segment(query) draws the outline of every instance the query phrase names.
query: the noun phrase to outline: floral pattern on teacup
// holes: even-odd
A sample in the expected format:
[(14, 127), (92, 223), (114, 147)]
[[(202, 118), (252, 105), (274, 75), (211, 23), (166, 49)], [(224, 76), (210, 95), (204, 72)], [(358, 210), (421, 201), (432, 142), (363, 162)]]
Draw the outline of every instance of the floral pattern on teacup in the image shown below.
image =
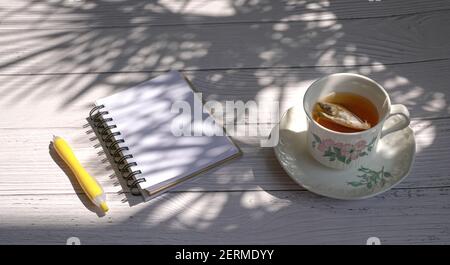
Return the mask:
[(329, 161), (338, 161), (347, 164), (349, 164), (360, 157), (366, 156), (372, 151), (376, 138), (375, 136), (369, 144), (364, 140), (360, 140), (354, 144), (344, 143), (340, 142), (336, 142), (331, 139), (321, 139), (320, 137), (313, 133), (314, 140), (312, 142), (312, 147), (317, 150), (321, 153), (323, 157), (328, 157)]
[(382, 187), (384, 187), (388, 180), (386, 179), (392, 178), (392, 174), (391, 173), (384, 170), (384, 166), (382, 167), (380, 171), (378, 171), (361, 166), (361, 167), (357, 170), (363, 174), (361, 175), (357, 175), (358, 179), (357, 181), (353, 181), (347, 182), (347, 184), (356, 187), (364, 186), (368, 189), (372, 189), (377, 186)]

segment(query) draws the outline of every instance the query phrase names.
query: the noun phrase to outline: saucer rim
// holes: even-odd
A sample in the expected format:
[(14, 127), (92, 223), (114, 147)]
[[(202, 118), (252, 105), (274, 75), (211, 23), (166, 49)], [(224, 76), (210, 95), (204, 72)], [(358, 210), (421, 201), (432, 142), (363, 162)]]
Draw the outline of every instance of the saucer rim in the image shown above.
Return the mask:
[[(279, 144), (273, 147), (275, 155), (278, 161), (283, 169), (289, 176), (292, 179), (299, 185), (308, 191), (318, 195), (334, 199), (342, 200), (347, 201), (351, 201), (362, 200), (374, 197), (390, 190), (402, 182), (411, 172), (414, 163), (416, 158), (416, 141), (414, 131), (409, 124), (408, 126), (399, 131), (408, 130), (410, 134), (413, 138), (412, 154), (412, 158), (407, 170), (403, 176), (399, 177), (397, 181), (391, 184), (387, 187), (376, 192), (374, 192), (364, 196), (342, 197), (325, 194), (313, 190), (309, 188), (302, 184), (300, 180), (293, 176), (290, 171), (286, 169), (281, 160), (279, 152)], [(293, 106), (284, 112), (278, 124), (274, 128), (280, 132), (280, 125), (285, 118), (287, 113), (298, 106)], [(344, 169), (344, 171), (350, 171), (355, 169), (350, 168), (348, 169)], [(303, 115), (306, 121), (307, 117)], [(281, 137), (280, 133), (277, 134)], [(321, 165), (323, 167), (327, 166)]]

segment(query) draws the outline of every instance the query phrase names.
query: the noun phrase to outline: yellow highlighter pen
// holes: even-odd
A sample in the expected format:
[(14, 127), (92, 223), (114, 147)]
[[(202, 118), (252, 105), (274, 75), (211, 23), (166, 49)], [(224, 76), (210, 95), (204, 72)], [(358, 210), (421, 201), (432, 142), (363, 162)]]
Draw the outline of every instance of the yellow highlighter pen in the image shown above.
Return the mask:
[(109, 209), (106, 203), (106, 196), (102, 188), (99, 184), (82, 166), (78, 160), (67, 142), (62, 138), (54, 135), (53, 142), (53, 146), (57, 153), (64, 161), (69, 167), (73, 173), (76, 177), (83, 190), (94, 204), (99, 207), (106, 213)]

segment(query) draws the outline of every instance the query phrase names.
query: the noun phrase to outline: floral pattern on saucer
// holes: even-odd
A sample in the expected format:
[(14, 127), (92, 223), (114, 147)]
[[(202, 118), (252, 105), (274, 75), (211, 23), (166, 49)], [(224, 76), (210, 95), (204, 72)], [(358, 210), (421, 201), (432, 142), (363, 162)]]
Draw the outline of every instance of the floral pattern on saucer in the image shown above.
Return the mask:
[(376, 138), (375, 136), (369, 144), (365, 140), (361, 140), (353, 144), (337, 142), (331, 139), (321, 139), (320, 137), (313, 133), (314, 140), (312, 142), (312, 147), (316, 149), (321, 152), (323, 157), (328, 157), (330, 162), (336, 160), (346, 164), (348, 164), (352, 161), (356, 160), (360, 157), (368, 155), (373, 149)]
[[(392, 188), (406, 178), (409, 174), (413, 166), (416, 150), (416, 142), (413, 130), (409, 127), (376, 140), (379, 144), (368, 154), (372, 157), (365, 162), (356, 159), (355, 163), (362, 162), (357, 167), (344, 170), (335, 170), (322, 165), (309, 154), (313, 135), (307, 131), (307, 117), (301, 105), (296, 105), (283, 114), (279, 124), (273, 128), (272, 132), (275, 136), (275, 130), (279, 133), (279, 142), (274, 148), (274, 152), (282, 167), (293, 180), (310, 191), (323, 196), (344, 200), (357, 200), (370, 198), (380, 194)], [(316, 148), (320, 145), (316, 142)], [(318, 153), (317, 149), (313, 150)]]
[(382, 167), (380, 171), (376, 171), (362, 166), (357, 170), (363, 174), (356, 177), (360, 178), (356, 181), (351, 181), (346, 183), (349, 185), (355, 187), (359, 187), (364, 186), (368, 189), (372, 189), (378, 185), (380, 187), (384, 187), (387, 182), (387, 178), (388, 179), (392, 178), (392, 174), (390, 172), (386, 172), (384, 166)]

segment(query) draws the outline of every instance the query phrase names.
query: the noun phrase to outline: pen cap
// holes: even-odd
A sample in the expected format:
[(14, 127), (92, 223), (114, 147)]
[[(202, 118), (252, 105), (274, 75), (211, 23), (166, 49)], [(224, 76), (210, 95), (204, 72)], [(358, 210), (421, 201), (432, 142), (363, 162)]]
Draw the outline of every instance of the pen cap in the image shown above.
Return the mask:
[(93, 198), (93, 200), (94, 204), (101, 208), (104, 212), (108, 211), (109, 209), (106, 203), (106, 197), (105, 193), (103, 193)]
[(103, 202), (100, 204), (100, 208), (105, 212), (106, 212), (110, 209), (109, 208), (106, 203), (107, 202)]

